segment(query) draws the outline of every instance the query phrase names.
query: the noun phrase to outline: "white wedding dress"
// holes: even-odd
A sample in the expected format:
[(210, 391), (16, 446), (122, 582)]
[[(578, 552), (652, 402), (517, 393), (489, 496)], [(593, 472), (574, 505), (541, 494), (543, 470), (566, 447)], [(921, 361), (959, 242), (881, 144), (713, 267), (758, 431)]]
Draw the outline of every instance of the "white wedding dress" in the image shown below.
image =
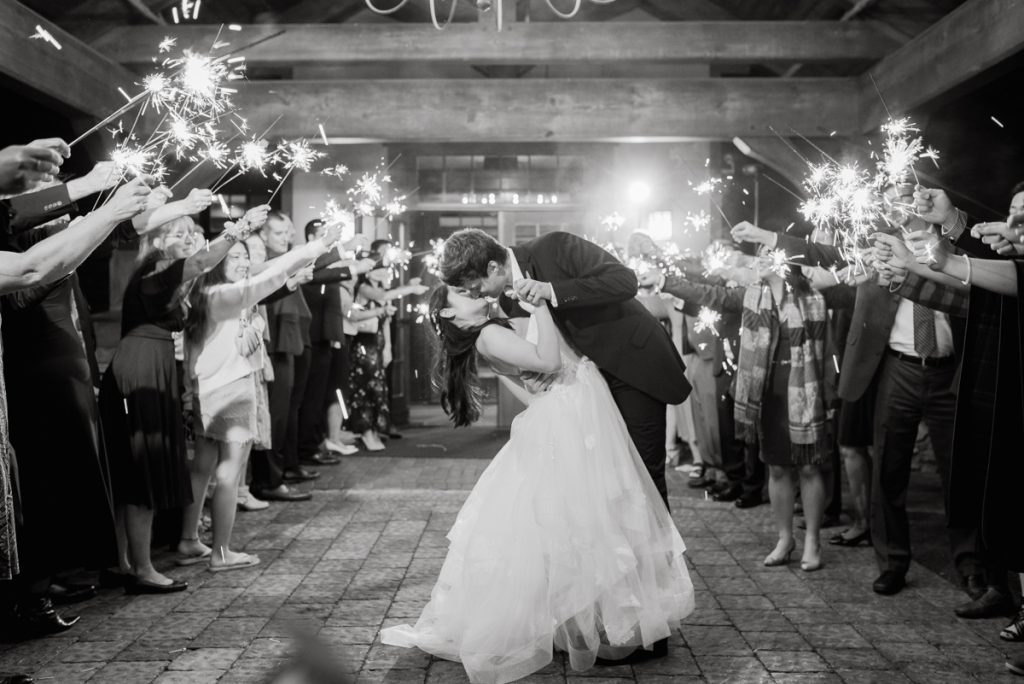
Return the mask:
[(590, 669), (598, 656), (617, 659), (666, 637), (694, 608), (693, 589), (683, 556), (685, 545), (627, 433), (627, 428), (596, 365), (572, 352), (562, 341), (563, 366), (554, 385), (547, 391), (532, 393), (528, 407), (513, 422), (510, 437), (470, 493), (448, 535), (449, 550), (430, 599), (415, 626), (403, 625), (381, 631), (383, 644), (419, 648), (438, 657), (462, 663), (472, 683), (501, 684), (525, 677), (551, 663), (553, 648), (568, 652), (573, 670)]

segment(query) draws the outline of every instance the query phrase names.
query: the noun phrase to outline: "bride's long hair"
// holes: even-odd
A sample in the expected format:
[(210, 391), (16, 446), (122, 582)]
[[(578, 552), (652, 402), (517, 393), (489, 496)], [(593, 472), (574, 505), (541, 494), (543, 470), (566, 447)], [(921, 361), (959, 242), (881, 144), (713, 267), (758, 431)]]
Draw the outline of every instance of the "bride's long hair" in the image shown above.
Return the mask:
[[(477, 327), (465, 329), (459, 327), (450, 319), (442, 316), (441, 312), (448, 307), (448, 287), (442, 283), (432, 292), (429, 303), (429, 321), (438, 341), (433, 372), (433, 384), (439, 389), (442, 408), (456, 427), (469, 426), (480, 418), (482, 402), (485, 393), (480, 383), (478, 371), (478, 357), (475, 345), (481, 331), (489, 322)], [(493, 324), (508, 325), (498, 319)]]

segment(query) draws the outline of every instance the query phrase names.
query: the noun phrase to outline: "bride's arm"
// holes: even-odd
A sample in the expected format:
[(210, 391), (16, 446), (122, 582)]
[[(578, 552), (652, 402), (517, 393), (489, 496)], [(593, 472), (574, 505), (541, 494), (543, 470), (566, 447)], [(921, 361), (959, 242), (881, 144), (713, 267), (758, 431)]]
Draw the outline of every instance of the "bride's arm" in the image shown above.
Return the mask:
[(534, 315), (538, 328), (538, 341), (535, 345), (521, 338), (510, 329), (496, 325), (489, 325), (483, 328), (477, 342), (478, 351), (486, 357), (517, 368), (524, 372), (551, 373), (558, 371), (561, 366), (561, 359), (557, 329), (546, 304), (537, 305)]

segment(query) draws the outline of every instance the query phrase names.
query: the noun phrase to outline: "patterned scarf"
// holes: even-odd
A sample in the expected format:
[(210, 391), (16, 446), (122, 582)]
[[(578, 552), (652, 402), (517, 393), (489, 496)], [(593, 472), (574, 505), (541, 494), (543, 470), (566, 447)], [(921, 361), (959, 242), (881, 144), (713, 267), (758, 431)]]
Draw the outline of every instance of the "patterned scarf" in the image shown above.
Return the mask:
[(11, 580), (19, 571), (19, 565), (15, 530), (16, 526), (15, 492), (16, 482), (16, 474), (13, 470), (12, 455), (13, 450), (9, 441), (8, 416), (2, 357), (2, 344), (0, 344), (0, 580)]
[[(788, 391), (788, 411), (791, 454), (794, 464), (807, 464), (818, 461), (826, 448), (829, 436), (824, 395), (824, 345), (826, 333), (826, 308), (823, 296), (812, 290), (800, 294), (787, 286), (788, 293), (784, 295), (779, 308), (787, 320), (790, 348)], [(747, 287), (744, 299), (738, 370), (735, 379), (735, 414), (737, 437), (748, 443), (757, 443), (761, 427), (761, 408), (779, 335), (780, 317), (771, 287), (766, 284)]]

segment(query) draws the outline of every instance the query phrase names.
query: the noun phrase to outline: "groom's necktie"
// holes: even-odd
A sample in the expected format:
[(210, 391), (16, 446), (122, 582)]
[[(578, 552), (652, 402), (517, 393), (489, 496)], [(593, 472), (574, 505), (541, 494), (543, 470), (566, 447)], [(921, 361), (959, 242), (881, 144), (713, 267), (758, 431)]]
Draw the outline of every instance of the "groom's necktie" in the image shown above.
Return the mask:
[(917, 354), (923, 358), (933, 357), (937, 349), (936, 330), (934, 312), (930, 309), (915, 303), (913, 307), (914, 319), (914, 344)]

